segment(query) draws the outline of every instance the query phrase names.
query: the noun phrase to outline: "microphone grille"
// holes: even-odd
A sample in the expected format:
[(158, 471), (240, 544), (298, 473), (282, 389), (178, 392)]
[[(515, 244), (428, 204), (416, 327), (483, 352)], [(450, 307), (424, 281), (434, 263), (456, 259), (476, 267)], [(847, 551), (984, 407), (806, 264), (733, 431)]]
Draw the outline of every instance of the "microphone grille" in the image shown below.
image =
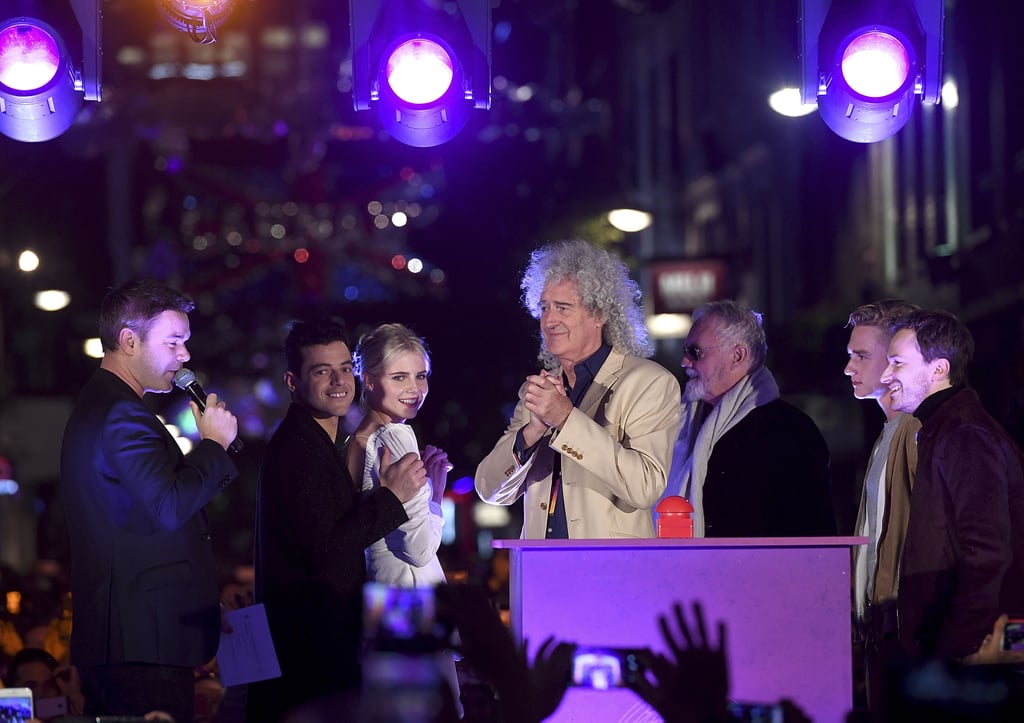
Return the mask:
[(196, 382), (196, 375), (190, 370), (186, 368), (180, 368), (175, 374), (173, 380), (174, 384), (180, 389), (185, 390), (190, 385)]

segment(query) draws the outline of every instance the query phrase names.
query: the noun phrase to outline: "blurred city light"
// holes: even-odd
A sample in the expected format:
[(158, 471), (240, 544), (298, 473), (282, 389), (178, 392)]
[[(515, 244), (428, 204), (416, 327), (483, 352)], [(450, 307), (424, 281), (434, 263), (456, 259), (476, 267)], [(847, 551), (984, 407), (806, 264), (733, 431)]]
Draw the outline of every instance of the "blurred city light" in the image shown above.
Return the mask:
[(481, 502), (475, 502), (473, 508), (473, 522), (480, 528), (499, 528), (508, 525), (511, 519), (511, 516), (507, 507)]
[(0, 495), (13, 495), (17, 493), (19, 489), (19, 484), (14, 480), (13, 465), (5, 456), (0, 456)]
[(99, 359), (103, 357), (103, 349), (101, 341), (98, 337), (94, 337), (85, 340), (83, 344), (83, 351), (87, 357), (92, 358)]
[(959, 104), (959, 95), (957, 85), (952, 79), (947, 79), (943, 85), (941, 93), (942, 105), (946, 110), (951, 110), (957, 108)]
[(692, 317), (688, 314), (679, 314), (664, 313), (646, 316), (645, 323), (651, 337), (657, 339), (685, 338), (692, 324)]
[(614, 227), (624, 232), (630, 233), (642, 231), (650, 226), (653, 222), (653, 218), (651, 214), (641, 210), (625, 208), (611, 210), (607, 216), (609, 223)]
[(771, 94), (768, 99), (769, 105), (775, 112), (787, 117), (801, 117), (817, 111), (817, 103), (803, 104), (800, 88), (783, 88)]
[(62, 290), (44, 290), (36, 293), (34, 299), (34, 303), (37, 308), (44, 311), (57, 311), (67, 307), (71, 299), (70, 294)]
[(26, 272), (32, 272), (39, 268), (40, 262), (39, 256), (34, 252), (30, 250), (25, 250), (20, 253), (18, 260), (18, 266), (21, 271)]

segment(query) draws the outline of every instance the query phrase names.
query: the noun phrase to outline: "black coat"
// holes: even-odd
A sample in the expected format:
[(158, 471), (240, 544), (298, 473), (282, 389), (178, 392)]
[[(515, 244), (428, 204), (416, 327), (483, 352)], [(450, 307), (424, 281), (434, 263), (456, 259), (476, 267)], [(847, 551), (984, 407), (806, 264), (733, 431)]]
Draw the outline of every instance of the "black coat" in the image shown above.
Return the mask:
[(215, 441), (203, 440), (186, 456), (160, 421), (129, 386), (111, 372), (99, 368), (82, 389), (64, 433), (61, 455), (61, 472), (70, 540), (74, 624), (71, 645), (72, 662), (81, 667), (132, 662), (193, 667), (207, 662), (215, 653), (219, 638), (218, 581), (204, 505), (237, 477), (237, 469), (224, 449)]
[(759, 537), (832, 536), (837, 533), (831, 494), (828, 448), (818, 428), (808, 416), (780, 398), (753, 410), (718, 440), (712, 451), (703, 488), (703, 505), (706, 537)]
[(365, 494), (358, 490), (348, 471), (344, 451), (303, 407), (293, 403), (269, 442), (263, 459), (258, 489), (255, 547), (255, 601), (264, 603), (283, 677), (250, 685), (247, 719), (254, 721), (277, 721), (285, 711), (300, 703), (329, 694), (359, 687), (358, 652), (361, 638), (362, 586), (366, 579), (364, 549), (408, 519), (402, 504), (389, 489), (379, 488)]
[(1002, 428), (987, 414), (973, 389), (961, 389), (944, 400), (931, 415), (924, 418), (918, 436), (918, 464), (901, 562), (898, 598), (899, 635), (905, 649), (913, 656), (961, 658), (975, 651), (1001, 612), (1021, 616), (1024, 608), (1024, 457)]

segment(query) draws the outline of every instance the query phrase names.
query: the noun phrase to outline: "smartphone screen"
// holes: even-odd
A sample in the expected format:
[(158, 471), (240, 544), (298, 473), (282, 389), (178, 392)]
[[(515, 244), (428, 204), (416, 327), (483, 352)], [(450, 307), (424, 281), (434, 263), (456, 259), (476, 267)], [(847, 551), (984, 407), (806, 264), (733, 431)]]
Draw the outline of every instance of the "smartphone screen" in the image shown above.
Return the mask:
[(1002, 643), (1002, 649), (1009, 651), (1024, 651), (1024, 618), (1011, 618), (1005, 626)]
[(33, 719), (33, 701), (31, 689), (22, 687), (23, 688), (6, 688), (0, 689), (0, 721), (7, 723), (21, 723)]
[(59, 716), (66, 716), (68, 712), (68, 701), (66, 696), (56, 696), (58, 697), (41, 698), (34, 700), (34, 712), (37, 717), (44, 720), (55, 718)]
[(369, 582), (363, 587), (364, 637), (373, 649), (410, 652), (438, 650), (445, 647), (447, 636), (437, 618), (433, 588), (406, 588), (389, 586), (381, 583)]
[(624, 686), (633, 681), (640, 672), (640, 662), (635, 650), (630, 649), (607, 647), (592, 647), (580, 646), (574, 654), (572, 673), (572, 685), (599, 690), (606, 690)]
[(728, 712), (733, 720), (745, 723), (783, 723), (784, 717), (784, 712), (781, 705), (764, 703), (751, 703), (731, 701), (728, 704)]

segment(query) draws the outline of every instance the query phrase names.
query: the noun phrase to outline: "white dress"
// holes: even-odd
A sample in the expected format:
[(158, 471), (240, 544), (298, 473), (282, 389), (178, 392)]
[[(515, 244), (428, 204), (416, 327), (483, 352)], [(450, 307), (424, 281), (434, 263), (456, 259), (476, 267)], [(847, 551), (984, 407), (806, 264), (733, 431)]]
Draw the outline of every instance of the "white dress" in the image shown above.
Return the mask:
[[(368, 579), (398, 587), (429, 587), (446, 582), (445, 575), (437, 556), (442, 534), (443, 516), (440, 505), (432, 500), (432, 487), (428, 481), (414, 497), (403, 505), (410, 519), (366, 549)], [(419, 453), (418, 441), (413, 430), (407, 424), (389, 423), (378, 428), (367, 440), (363, 476), (363, 491), (380, 487), (380, 459), (382, 447), (388, 447), (393, 463), (409, 452)], [(440, 673), (451, 689), (458, 718), (464, 717), (457, 672), (451, 651), (439, 651), (436, 656)]]
[[(431, 485), (427, 484), (410, 500), (403, 504), (409, 520), (381, 539), (376, 541), (366, 551), (368, 579), (399, 587), (427, 587), (445, 582), (445, 574), (436, 555), (441, 541), (443, 517), (440, 505), (431, 499), (432, 493)], [(381, 449), (386, 446), (390, 451), (393, 463), (409, 452), (420, 454), (415, 433), (408, 424), (389, 423), (378, 428), (367, 440), (362, 486), (364, 491), (381, 486), (379, 474)]]

